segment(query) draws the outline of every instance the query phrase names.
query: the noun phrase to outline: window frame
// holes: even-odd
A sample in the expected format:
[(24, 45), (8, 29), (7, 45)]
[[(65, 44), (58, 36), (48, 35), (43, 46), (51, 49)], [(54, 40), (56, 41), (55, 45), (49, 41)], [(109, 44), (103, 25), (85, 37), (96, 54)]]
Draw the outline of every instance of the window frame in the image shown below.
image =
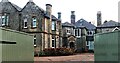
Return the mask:
[[(24, 22), (24, 28), (28, 28), (28, 27), (27, 23), (28, 25), (28, 19), (26, 18), (25, 17)], [(25, 25), (26, 22), (27, 24)]]
[(34, 47), (38, 46), (36, 45), (37, 43), (36, 35), (34, 35)]
[[(52, 38), (52, 48), (55, 48), (55, 38)], [(53, 43), (53, 41), (54, 41), (54, 42)], [(54, 46), (53, 47), (53, 45), (54, 45)]]
[[(35, 28), (37, 27), (37, 18), (36, 17), (32, 17), (32, 27)], [(35, 20), (34, 21), (34, 19), (35, 19)]]
[(1, 22), (2, 26), (8, 26), (9, 22), (8, 24), (9, 20), (9, 14), (5, 13), (2, 15), (1, 16), (1, 20), (2, 24)]
[(52, 30), (56, 30), (56, 22), (54, 21), (52, 21)]

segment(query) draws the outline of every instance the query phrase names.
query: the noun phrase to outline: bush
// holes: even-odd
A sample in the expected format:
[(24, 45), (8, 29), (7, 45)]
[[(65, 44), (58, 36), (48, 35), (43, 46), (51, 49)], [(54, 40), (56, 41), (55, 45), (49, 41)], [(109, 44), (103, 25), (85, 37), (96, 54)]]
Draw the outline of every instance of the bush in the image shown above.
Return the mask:
[[(47, 48), (43, 50), (45, 56), (57, 56), (70, 55), (74, 54), (74, 49), (68, 48)], [(40, 52), (40, 54), (41, 54), (41, 53)]]

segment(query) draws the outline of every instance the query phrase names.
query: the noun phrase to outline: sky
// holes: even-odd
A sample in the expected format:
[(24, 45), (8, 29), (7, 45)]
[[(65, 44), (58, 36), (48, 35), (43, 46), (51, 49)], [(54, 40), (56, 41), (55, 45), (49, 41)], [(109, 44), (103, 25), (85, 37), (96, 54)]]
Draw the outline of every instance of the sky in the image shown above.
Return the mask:
[[(59, 12), (63, 13), (61, 14), (62, 22), (62, 23), (67, 22), (65, 21), (70, 22), (70, 19), (71, 11), (75, 11), (76, 18), (76, 22), (77, 21), (82, 18), (88, 21), (89, 22), (91, 22), (96, 25), (97, 20), (97, 16), (96, 15), (98, 11), (101, 11), (102, 15), (102, 22), (104, 22), (106, 20), (113, 20), (118, 22), (118, 3), (120, 0), (34, 0), (32, 1), (41, 8), (45, 10), (46, 8), (45, 4), (51, 4), (52, 6), (52, 14), (56, 16), (56, 17), (58, 16), (57, 13)], [(24, 7), (29, 0), (8, 0), (11, 2), (17, 5), (22, 8)]]

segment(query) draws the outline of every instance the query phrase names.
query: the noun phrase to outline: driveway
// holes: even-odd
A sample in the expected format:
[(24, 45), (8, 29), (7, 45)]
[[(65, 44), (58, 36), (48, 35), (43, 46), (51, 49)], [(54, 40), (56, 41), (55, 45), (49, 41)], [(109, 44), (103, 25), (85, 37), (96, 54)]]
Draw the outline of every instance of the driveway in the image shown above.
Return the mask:
[(36, 57), (35, 56), (34, 61), (94, 61), (94, 54), (92, 53), (82, 53), (80, 54), (67, 56), (57, 56), (43, 57)]

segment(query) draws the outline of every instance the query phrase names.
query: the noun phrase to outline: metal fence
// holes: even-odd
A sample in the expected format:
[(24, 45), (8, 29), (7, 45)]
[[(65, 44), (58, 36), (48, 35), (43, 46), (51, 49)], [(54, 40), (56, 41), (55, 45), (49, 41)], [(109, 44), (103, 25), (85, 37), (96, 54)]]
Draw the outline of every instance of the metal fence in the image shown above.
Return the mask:
[(106, 33), (96, 34), (95, 37), (95, 43), (94, 47), (95, 47), (94, 51), (95, 55), (95, 61), (109, 61), (113, 62), (116, 61), (120, 61), (120, 55), (119, 54), (120, 50), (119, 52), (120, 48), (119, 50), (120, 44), (120, 31), (117, 31), (113, 32)]

